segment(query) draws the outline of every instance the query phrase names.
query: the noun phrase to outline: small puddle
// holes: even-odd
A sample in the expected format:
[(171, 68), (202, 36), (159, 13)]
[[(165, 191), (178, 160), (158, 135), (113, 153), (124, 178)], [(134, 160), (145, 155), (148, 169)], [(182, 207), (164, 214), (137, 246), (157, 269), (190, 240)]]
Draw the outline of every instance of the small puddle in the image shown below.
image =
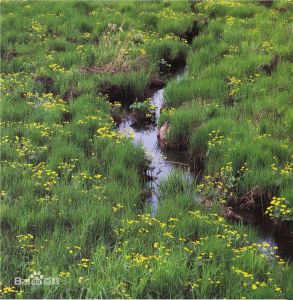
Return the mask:
[[(151, 104), (156, 106), (155, 117), (155, 124), (143, 124), (139, 126), (135, 125), (135, 121), (130, 112), (124, 117), (119, 125), (119, 130), (127, 132), (134, 132), (134, 144), (142, 145), (151, 160), (151, 164), (149, 174), (153, 179), (150, 182), (151, 196), (147, 199), (152, 205), (153, 214), (155, 215), (158, 207), (158, 197), (159, 185), (162, 180), (167, 178), (174, 167), (185, 170), (192, 183), (195, 182), (196, 172), (191, 168), (188, 153), (184, 152), (168, 150), (162, 150), (159, 144), (157, 136), (159, 128), (158, 123), (160, 112), (164, 102), (164, 88), (154, 91), (154, 93), (151, 97)], [(261, 217), (257, 216), (250, 212), (244, 213), (240, 213), (244, 219), (256, 229), (260, 237), (258, 249), (265, 254), (269, 258), (277, 254), (286, 259), (292, 260), (293, 254), (293, 241), (283, 237), (277, 232), (273, 231), (272, 226)], [(185, 68), (172, 77), (179, 81), (182, 80), (187, 73), (187, 69)]]

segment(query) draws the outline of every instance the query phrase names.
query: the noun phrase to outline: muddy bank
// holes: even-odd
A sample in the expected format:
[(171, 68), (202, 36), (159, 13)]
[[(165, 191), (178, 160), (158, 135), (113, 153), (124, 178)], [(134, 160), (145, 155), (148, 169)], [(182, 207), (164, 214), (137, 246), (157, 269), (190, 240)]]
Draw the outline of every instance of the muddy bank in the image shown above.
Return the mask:
[(97, 93), (99, 94), (106, 95), (109, 101), (113, 103), (118, 100), (122, 104), (124, 108), (127, 108), (136, 101), (142, 101), (146, 99), (151, 97), (157, 90), (161, 89), (165, 86), (167, 81), (171, 74), (176, 73), (185, 66), (185, 58), (180, 58), (177, 62), (177, 60), (172, 61), (166, 68), (164, 64), (160, 64), (158, 72), (151, 74), (149, 81), (147, 85), (143, 90), (137, 91), (133, 85), (129, 84), (120, 84), (122, 85), (115, 84), (107, 80), (97, 87)]

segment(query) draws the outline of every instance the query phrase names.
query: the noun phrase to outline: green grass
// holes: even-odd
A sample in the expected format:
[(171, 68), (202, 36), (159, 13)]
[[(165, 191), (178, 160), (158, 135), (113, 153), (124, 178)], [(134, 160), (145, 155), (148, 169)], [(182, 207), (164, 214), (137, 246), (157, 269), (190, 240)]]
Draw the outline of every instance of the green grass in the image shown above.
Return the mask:
[[(160, 186), (157, 216), (151, 216), (151, 206), (145, 201), (147, 157), (143, 149), (133, 144), (130, 136), (118, 131), (111, 115), (112, 107), (102, 89), (105, 85), (118, 91), (110, 100), (123, 102), (130, 96), (143, 100), (153, 78), (159, 78), (163, 60), (174, 65), (187, 61), (188, 72), (182, 81), (170, 81), (165, 91), (166, 104), (159, 123), (170, 122), (170, 145), (189, 150), (192, 158), (204, 160), (206, 175), (224, 174), (225, 184), (232, 183), (234, 189), (243, 194), (257, 184), (273, 196), (285, 197), (289, 208), (293, 205), (290, 161), (292, 153), (290, 136), (293, 126), (290, 98), (292, 65), (290, 59), (292, 5), (286, 2), (277, 2), (270, 10), (252, 2), (235, 8), (231, 3), (176, 1), (137, 2), (133, 1), (74, 1), (22, 2), (6, 1), (1, 4), (2, 13), (1, 116), (1, 297), (6, 298), (206, 298), (292, 298), (292, 266), (276, 255), (275, 250), (261, 240), (251, 227), (229, 222), (220, 215), (218, 201), (209, 211), (201, 205), (203, 194), (183, 172), (173, 172)], [(28, 278), (35, 272), (41, 272), (46, 277), (59, 277), (59, 285), (14, 285), (14, 277)], [(270, 77), (259, 69), (260, 64), (268, 64), (275, 53), (283, 58)], [(249, 170), (234, 184), (233, 177), (245, 162)], [(196, 26), (201, 32), (189, 46), (186, 40)], [(101, 68), (104, 72), (81, 72), (80, 67)], [(229, 91), (239, 87), (237, 81), (227, 80), (227, 76), (242, 80), (243, 84), (229, 97)], [(235, 27), (225, 23), (228, 15), (236, 18)], [(272, 252), (269, 259), (260, 250), (261, 245)], [(274, 9), (287, 6), (288, 11), (282, 14)], [(249, 32), (257, 27), (256, 33)]]
[[(193, 42), (187, 61), (188, 73), (182, 82), (172, 81), (165, 91), (165, 103), (172, 114), (163, 114), (162, 121), (170, 123), (169, 144), (175, 148), (182, 146), (188, 149), (194, 160), (202, 159), (205, 163), (204, 174), (214, 176), (226, 163), (231, 162), (234, 170), (238, 170), (246, 163), (248, 170), (244, 181), (236, 185), (239, 197), (258, 185), (263, 189), (263, 199), (268, 206), (273, 196), (284, 197), (292, 187), (292, 157), (293, 153), (290, 116), (292, 111), (290, 97), (292, 90), (289, 80), (293, 73), (292, 61), (290, 61), (290, 46), (292, 38), (292, 6), (287, 2), (277, 1), (270, 10), (251, 3), (216, 3), (202, 2), (197, 7), (199, 14), (211, 17), (207, 25)], [(272, 218), (292, 220), (291, 196), (286, 196), (287, 212), (282, 215), (271, 215)], [(194, 112), (185, 108), (196, 102), (197, 106)], [(201, 115), (200, 119), (196, 118), (197, 113)], [(213, 107), (209, 113), (207, 107)], [(274, 33), (270, 28), (275, 27)], [(281, 8), (286, 8), (285, 13)]]

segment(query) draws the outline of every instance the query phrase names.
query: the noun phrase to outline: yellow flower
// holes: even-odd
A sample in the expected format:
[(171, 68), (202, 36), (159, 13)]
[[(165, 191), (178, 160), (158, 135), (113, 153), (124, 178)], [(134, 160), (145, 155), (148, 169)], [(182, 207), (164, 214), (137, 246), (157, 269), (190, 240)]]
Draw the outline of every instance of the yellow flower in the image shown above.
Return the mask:
[(85, 278), (81, 276), (78, 278), (78, 282), (79, 284), (82, 283), (82, 282), (84, 279)]
[(83, 38), (87, 39), (90, 38), (91, 34), (89, 32), (85, 32), (84, 34), (83, 32)]
[(61, 272), (60, 271), (59, 276), (62, 277), (66, 278), (71, 276), (71, 273), (69, 272)]

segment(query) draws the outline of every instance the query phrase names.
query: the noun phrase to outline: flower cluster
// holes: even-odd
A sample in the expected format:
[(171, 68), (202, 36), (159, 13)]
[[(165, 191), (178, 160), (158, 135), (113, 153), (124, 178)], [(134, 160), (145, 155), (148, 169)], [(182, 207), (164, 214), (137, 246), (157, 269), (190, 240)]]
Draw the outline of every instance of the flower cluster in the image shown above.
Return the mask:
[(287, 161), (283, 167), (279, 167), (279, 169), (276, 165), (276, 163), (271, 164), (271, 167), (274, 172), (278, 173), (278, 175), (289, 176), (291, 176), (293, 169), (293, 162), (289, 162), (291, 161), (288, 162)]
[(46, 166), (45, 162), (42, 162), (35, 166), (34, 165), (32, 172), (33, 172), (32, 177), (35, 181), (34, 180), (34, 185), (37, 191), (41, 193), (47, 193), (53, 190), (53, 189), (57, 182), (58, 178), (58, 173), (55, 171), (50, 169)]
[(274, 49), (272, 43), (268, 41), (263, 41), (260, 46), (261, 50), (266, 53), (268, 53), (272, 51)]
[(21, 234), (23, 235), (18, 235), (16, 236), (18, 243), (18, 247), (24, 251), (31, 252), (35, 251), (35, 246), (33, 242), (34, 238), (35, 237), (31, 234)]
[(92, 35), (88, 32), (84, 32), (83, 35), (84, 40), (85, 39), (89, 39), (91, 36)]
[(176, 19), (178, 16), (178, 15), (175, 11), (168, 7), (164, 8), (162, 11), (161, 10), (158, 14), (159, 17), (168, 18)]
[(0, 84), (1, 91), (3, 95), (8, 96), (12, 93), (21, 92), (23, 92), (29, 89), (33, 82), (31, 74), (27, 74), (23, 72), (17, 72), (15, 73), (1, 73), (0, 82), (1, 86)]
[(227, 17), (226, 20), (226, 24), (231, 25), (233, 25), (235, 22), (236, 18), (231, 16), (229, 17)]
[(284, 220), (293, 220), (293, 211), (289, 206), (286, 200), (286, 198), (282, 197), (273, 197), (271, 201), (269, 206), (267, 208), (265, 214), (267, 214), (272, 218)]
[(228, 95), (233, 97), (237, 95), (238, 93), (239, 95), (240, 87), (242, 85), (242, 81), (233, 76), (231, 77), (227, 76), (229, 77), (227, 77), (229, 90)]
[(128, 136), (126, 132), (114, 130), (112, 125), (110, 125), (106, 124), (105, 126), (101, 127), (96, 130), (97, 135), (95, 136), (96, 138), (107, 139), (113, 140), (116, 144), (119, 144), (123, 142)]
[(16, 295), (20, 297), (23, 295), (24, 291), (22, 290), (17, 290), (15, 286), (7, 286), (0, 289), (0, 296), (4, 298), (8, 296), (9, 294), (14, 295)]
[(73, 245), (75, 246), (67, 246), (65, 247), (69, 254), (74, 255), (76, 255), (80, 254), (81, 247), (77, 245)]
[(90, 259), (86, 258), (82, 258), (79, 264), (78, 265), (83, 268), (86, 269), (91, 265), (95, 264), (93, 263), (95, 262), (90, 262)]
[(211, 149), (217, 146), (218, 145), (222, 144), (224, 136), (222, 135), (220, 135), (220, 131), (218, 130), (212, 130), (210, 134), (209, 132), (209, 138), (208, 145), (209, 149)]
[(39, 33), (43, 31), (44, 29), (44, 27), (37, 21), (33, 21), (31, 25), (33, 31)]
[(97, 191), (101, 189), (102, 189), (103, 185), (102, 184), (103, 175), (99, 174), (92, 175), (87, 171), (81, 171), (76, 174), (72, 175), (72, 179), (73, 181), (76, 185), (80, 185), (87, 189), (95, 188), (93, 189)]
[(64, 112), (68, 112), (68, 109), (65, 101), (64, 100), (54, 96), (52, 93), (44, 93), (40, 95), (37, 93), (34, 94), (30, 92), (24, 94), (28, 101), (27, 103), (32, 106), (36, 108), (40, 107), (44, 109), (45, 111), (54, 110), (58, 110)]
[(116, 205), (112, 207), (113, 212), (116, 212), (120, 210), (124, 207), (121, 203), (117, 203)]
[(63, 74), (67, 72), (65, 68), (60, 66), (61, 65), (59, 65), (55, 63), (50, 65), (49, 64), (49, 68), (54, 71), (58, 72), (63, 73)]
[(240, 7), (242, 5), (241, 2), (242, 1), (228, 0), (207, 0), (200, 3), (199, 7), (203, 7), (204, 10), (209, 10), (217, 6), (223, 6), (226, 8)]

